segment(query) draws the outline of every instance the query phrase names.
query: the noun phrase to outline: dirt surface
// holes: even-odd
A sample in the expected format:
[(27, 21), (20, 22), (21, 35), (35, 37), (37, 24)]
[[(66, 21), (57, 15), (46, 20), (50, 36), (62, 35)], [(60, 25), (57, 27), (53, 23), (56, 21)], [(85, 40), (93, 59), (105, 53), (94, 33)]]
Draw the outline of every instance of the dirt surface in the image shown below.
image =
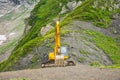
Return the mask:
[(120, 69), (101, 69), (97, 68), (84, 65), (78, 65), (76, 66), (60, 67), (44, 68), (36, 69), (28, 70), (14, 71), (10, 72), (6, 72), (0, 73), (0, 80), (7, 80), (14, 79), (16, 80), (16, 78), (28, 78), (32, 80), (120, 80)]

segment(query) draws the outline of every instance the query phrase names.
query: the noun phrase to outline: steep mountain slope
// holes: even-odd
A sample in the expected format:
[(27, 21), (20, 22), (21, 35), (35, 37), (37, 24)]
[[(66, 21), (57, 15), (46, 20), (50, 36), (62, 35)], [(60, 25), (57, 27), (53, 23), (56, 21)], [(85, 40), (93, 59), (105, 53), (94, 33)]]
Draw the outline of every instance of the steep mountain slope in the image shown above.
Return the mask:
[(18, 5), (25, 4), (27, 6), (32, 5), (36, 2), (38, 1), (36, 0), (0, 0), (0, 16), (2, 16), (7, 13), (11, 11), (17, 7)]
[[(28, 3), (23, 3), (25, 4), (21, 3), (19, 4), (12, 2), (14, 1), (5, 0), (1, 1), (3, 0), (0, 1), (0, 5), (2, 8), (0, 10), (1, 14), (0, 12), (0, 15), (2, 15), (0, 18), (0, 62), (5, 60), (11, 53), (11, 52), (17, 43), (17, 42), (21, 37), (23, 34), (25, 25), (24, 23), (24, 19), (28, 17), (30, 14), (31, 9), (32, 9), (35, 4), (35, 3), (34, 1), (31, 5), (30, 2), (27, 6), (26, 4)], [(6, 12), (3, 11), (6, 10)], [(5, 14), (2, 14), (3, 13)]]
[[(116, 29), (120, 29), (114, 23), (115, 20), (119, 21), (120, 18), (116, 19), (115, 17), (117, 14), (118, 18), (120, 13), (119, 7), (120, 9), (120, 4), (118, 0), (105, 0), (107, 1), (101, 0), (64, 0), (66, 1), (60, 0), (40, 0), (40, 1), (35, 7), (32, 11), (30, 17), (26, 19), (26, 23), (27, 27), (25, 29), (25, 35), (20, 42), (13, 51), (10, 57), (5, 61), (0, 64), (0, 71), (13, 70), (21, 69), (30, 68), (40, 67), (40, 63), (46, 61), (47, 59), (47, 54), (51, 51), (53, 50), (54, 44), (54, 31), (55, 21), (59, 19), (58, 18), (60, 15), (61, 23), (61, 44), (62, 46), (66, 46), (68, 47), (69, 55), (79, 63), (80, 63), (99, 66), (97, 65), (108, 65), (117, 64), (119, 67), (120, 61), (120, 43), (119, 45), (120, 41), (119, 31)], [(112, 22), (113, 18), (114, 20), (112, 24)], [(119, 23), (116, 24), (119, 25)]]

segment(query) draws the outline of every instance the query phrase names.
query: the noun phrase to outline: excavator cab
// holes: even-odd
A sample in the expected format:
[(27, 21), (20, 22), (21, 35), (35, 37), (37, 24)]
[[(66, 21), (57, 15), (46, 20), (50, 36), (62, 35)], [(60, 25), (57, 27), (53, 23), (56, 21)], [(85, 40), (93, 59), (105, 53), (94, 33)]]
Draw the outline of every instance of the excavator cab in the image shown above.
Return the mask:
[(64, 54), (64, 60), (68, 59), (69, 58), (68, 54), (67, 47), (62, 46), (60, 49), (60, 52), (63, 56)]
[[(64, 60), (65, 60), (69, 58), (67, 51), (67, 47), (62, 47), (58, 48), (58, 55), (60, 55), (64, 56)], [(49, 60), (55, 60), (55, 56), (56, 56), (54, 52), (50, 52), (48, 58), (49, 56)]]

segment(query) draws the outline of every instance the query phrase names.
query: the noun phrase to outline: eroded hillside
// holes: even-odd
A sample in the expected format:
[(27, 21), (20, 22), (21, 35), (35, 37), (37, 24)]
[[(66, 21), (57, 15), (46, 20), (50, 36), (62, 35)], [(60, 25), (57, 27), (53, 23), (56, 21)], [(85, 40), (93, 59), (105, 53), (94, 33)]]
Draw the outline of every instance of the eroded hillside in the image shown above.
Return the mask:
[(71, 57), (79, 63), (87, 64), (90, 65), (94, 66), (107, 65), (114, 65), (114, 64), (119, 66), (120, 62), (120, 38), (119, 34), (120, 34), (119, 30), (120, 12), (120, 4), (119, 0), (89, 0), (64, 0), (66, 1), (60, 0), (40, 0), (40, 1), (35, 7), (32, 11), (30, 17), (26, 19), (27, 26), (25, 30), (24, 36), (17, 46), (16, 46), (11, 55), (8, 59), (0, 64), (0, 71), (13, 70), (23, 69), (28, 68), (35, 68), (40, 67), (41, 62), (43, 62), (47, 60), (47, 54), (53, 50), (54, 44), (54, 31), (55, 21), (59, 19), (58, 18), (60, 15), (61, 29), (61, 44), (62, 46), (66, 46), (68, 48), (68, 52)]

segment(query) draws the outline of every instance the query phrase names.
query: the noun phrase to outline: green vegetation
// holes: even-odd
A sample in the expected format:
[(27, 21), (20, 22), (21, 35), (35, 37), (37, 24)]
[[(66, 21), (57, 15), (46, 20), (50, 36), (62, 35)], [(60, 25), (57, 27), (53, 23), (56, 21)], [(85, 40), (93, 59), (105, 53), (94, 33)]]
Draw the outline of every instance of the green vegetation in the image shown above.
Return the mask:
[[(1, 63), (0, 64), (0, 71), (11, 70), (15, 63), (16, 64), (18, 62), (21, 57), (23, 57), (33, 50), (33, 48), (40, 46), (46, 40), (53, 40), (54, 34), (54, 30), (52, 30), (49, 32), (44, 36), (43, 37), (40, 33), (41, 28), (47, 25), (47, 24), (52, 22), (53, 24), (53, 19), (57, 18), (63, 6), (67, 4), (67, 3), (71, 1), (72, 0), (40, 0), (40, 1), (31, 12), (31, 16), (27, 19), (30, 26), (32, 26), (28, 33), (22, 38), (20, 42), (16, 47), (9, 58), (5, 61)], [(109, 10), (109, 8), (112, 4), (108, 2), (105, 1), (107, 0), (85, 0), (82, 5), (81, 5), (71, 12), (65, 17), (65, 14), (64, 16), (65, 18), (61, 22), (62, 26), (69, 23), (73, 20), (79, 20), (92, 21), (96, 26), (104, 28), (108, 28), (109, 24), (110, 24), (111, 20), (110, 16), (115, 13), (119, 11), (120, 10), (112, 10), (114, 11)], [(101, 33), (93, 31), (87, 30), (84, 31), (84, 32), (94, 38), (93, 39), (93, 40), (97, 46), (103, 50), (104, 50), (105, 53), (108, 54), (115, 64), (120, 64), (120, 55), (119, 53), (120, 51), (114, 39), (110, 37), (106, 36)], [(66, 30), (65, 30), (60, 34), (62, 34), (62, 36), (72, 31)], [(98, 5), (96, 7), (94, 4), (95, 1), (98, 1)], [(88, 52), (82, 50), (81, 53), (88, 54)], [(91, 65), (98, 65), (98, 63), (94, 62), (96, 63), (91, 63)], [(36, 57), (32, 59), (33, 62), (36, 61)], [(100, 6), (105, 6), (103, 5), (107, 4), (107, 6), (104, 7), (104, 9)], [(84, 59), (80, 58), (79, 61), (83, 61)], [(62, 3), (61, 7), (60, 4), (60, 3)], [(109, 3), (111, 5), (108, 5)], [(78, 1), (80, 0), (75, 0)], [(54, 24), (53, 25), (54, 27)]]
[(13, 79), (9, 79), (12, 80), (32, 80), (28, 78), (15, 78)]
[(98, 61), (94, 61), (90, 63), (90, 66), (95, 66), (96, 67), (101, 65)]
[[(119, 12), (119, 9), (115, 9), (114, 6), (111, 5), (115, 4), (110, 2), (112, 1), (108, 0), (107, 1), (105, 0), (85, 0), (87, 1), (83, 2), (83, 4), (78, 7), (70, 13), (69, 13), (67, 17), (63, 20), (62, 25), (68, 24), (68, 22), (74, 19), (81, 20), (90, 21), (94, 22), (95, 25), (99, 27), (106, 28), (108, 28), (111, 22), (111, 16), (114, 14)], [(95, 3), (96, 1), (96, 5)]]
[(1, 46), (0, 49), (0, 55), (4, 52), (9, 50), (11, 48), (16, 45), (17, 40), (14, 40), (10, 42), (5, 44), (6, 45)]
[(61, 46), (65, 46), (69, 47), (69, 44), (67, 43), (61, 43)]
[(31, 61), (33, 63), (37, 62), (38, 58), (39, 59), (38, 55), (34, 55), (34, 56)]
[[(31, 13), (31, 15), (28, 19), (29, 26), (30, 24), (32, 27), (22, 40), (21, 39), (20, 44), (18, 44), (14, 50), (11, 55), (8, 59), (9, 60), (3, 61), (5, 62), (0, 63), (1, 67), (0, 65), (0, 71), (11, 70), (11, 68), (21, 57), (25, 56), (28, 52), (32, 51), (32, 50), (36, 45), (36, 47), (40, 45), (42, 43), (43, 43), (46, 38), (48, 39), (51, 36), (53, 36), (53, 33), (47, 35), (43, 37), (39, 34), (40, 31), (43, 26), (44, 26), (51, 21), (52, 21), (52, 19), (56, 17), (61, 10), (62, 7), (59, 7), (59, 5), (60, 1), (63, 5), (62, 6), (66, 4), (66, 3), (70, 1), (68, 0), (64, 0), (66, 1), (60, 0), (41, 0), (35, 7)], [(66, 31), (65, 32), (66, 34)]]
[(85, 55), (89, 54), (89, 52), (85, 50), (81, 49), (78, 51), (82, 54), (87, 54)]
[[(67, 4), (67, 2), (71, 1), (69, 0), (64, 0), (66, 1), (60, 0), (56, 0), (58, 1), (54, 0), (50, 1), (51, 0), (41, 0), (35, 7), (31, 13), (31, 15), (28, 19), (28, 22), (31, 27), (32, 25), (32, 27), (26, 35), (20, 42), (21, 42), (16, 48), (23, 46), (25, 43), (39, 36), (41, 36), (39, 32), (40, 32), (41, 28), (45, 26), (45, 25), (53, 20), (53, 17), (54, 19), (57, 15), (58, 17), (59, 12), (60, 12), (63, 5)], [(60, 6), (59, 6), (61, 1), (62, 5)]]
[(85, 59), (81, 57), (79, 57), (78, 62), (83, 62)]
[(106, 36), (99, 32), (92, 31), (88, 30), (85, 30), (84, 33), (89, 34), (92, 38), (93, 36), (93, 40), (97, 46), (103, 50), (104, 50), (105, 53), (112, 59), (115, 64), (120, 64), (120, 52), (119, 54), (120, 50), (119, 47), (118, 47), (116, 42), (115, 39), (111, 38), (113, 37)]
[(116, 65), (110, 66), (100, 66), (101, 69), (108, 68), (115, 68), (116, 70), (116, 68), (119, 69), (120, 69), (120, 64)]

